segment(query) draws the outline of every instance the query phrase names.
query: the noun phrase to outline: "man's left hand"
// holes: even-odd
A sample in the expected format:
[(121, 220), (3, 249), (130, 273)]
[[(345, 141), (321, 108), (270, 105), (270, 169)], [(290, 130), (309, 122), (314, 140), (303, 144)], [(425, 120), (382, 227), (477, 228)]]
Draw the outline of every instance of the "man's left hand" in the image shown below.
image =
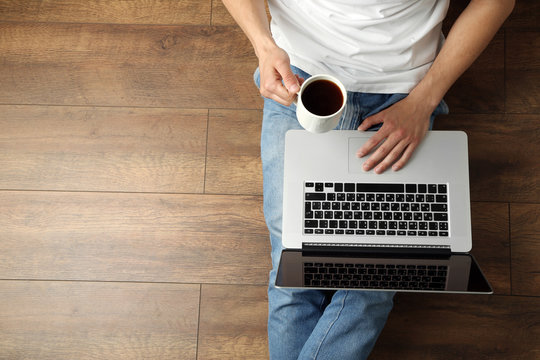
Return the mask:
[(368, 171), (374, 168), (374, 172), (378, 174), (384, 172), (390, 165), (394, 171), (401, 169), (411, 157), (414, 151), (423, 139), (429, 128), (430, 120), (430, 116), (433, 110), (421, 103), (417, 103), (409, 98), (405, 98), (382, 111), (365, 119), (357, 129), (361, 131), (367, 131), (371, 126), (382, 123), (383, 125), (357, 152), (357, 157), (364, 157), (374, 149), (379, 146), (363, 164), (363, 170)]

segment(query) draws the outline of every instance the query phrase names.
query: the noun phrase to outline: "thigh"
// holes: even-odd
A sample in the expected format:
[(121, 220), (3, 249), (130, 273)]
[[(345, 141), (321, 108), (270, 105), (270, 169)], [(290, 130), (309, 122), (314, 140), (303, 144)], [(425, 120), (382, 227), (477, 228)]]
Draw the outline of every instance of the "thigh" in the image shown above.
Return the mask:
[[(268, 333), (270, 358), (279, 360), (296, 359), (305, 342), (311, 334), (328, 302), (328, 298), (325, 291), (276, 288), (274, 284), (282, 248), (281, 238), (282, 220), (282, 198), (284, 149), (285, 135), (288, 130), (301, 128), (297, 120), (295, 106), (286, 107), (272, 100), (265, 99), (264, 104), (261, 140), (261, 157), (263, 169), (263, 190), (264, 216), (269, 230), (272, 249), (272, 269), (270, 273), (268, 292), (269, 311), (268, 322)], [(305, 78), (310, 75), (293, 68), (294, 72)], [(259, 85), (258, 71), (254, 76), (256, 84)]]
[(392, 309), (394, 292), (378, 291), (337, 291), (318, 322), (311, 335), (304, 345), (298, 359), (305, 360), (324, 359), (359, 360), (367, 358), (386, 322), (388, 315)]

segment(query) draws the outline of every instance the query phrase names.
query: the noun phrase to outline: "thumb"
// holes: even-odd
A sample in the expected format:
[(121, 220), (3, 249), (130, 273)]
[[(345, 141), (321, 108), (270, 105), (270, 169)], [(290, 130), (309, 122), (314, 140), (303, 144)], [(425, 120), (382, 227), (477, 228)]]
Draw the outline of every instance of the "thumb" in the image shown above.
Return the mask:
[(377, 116), (377, 114), (364, 119), (358, 128), (358, 130), (362, 131), (366, 131), (367, 130), (374, 125), (378, 124), (383, 122), (383, 121), (382, 117)]
[(299, 81), (288, 65), (283, 65), (276, 69), (280, 74), (282, 78), (284, 86), (288, 91), (290, 94), (294, 94), (298, 92), (300, 89)]

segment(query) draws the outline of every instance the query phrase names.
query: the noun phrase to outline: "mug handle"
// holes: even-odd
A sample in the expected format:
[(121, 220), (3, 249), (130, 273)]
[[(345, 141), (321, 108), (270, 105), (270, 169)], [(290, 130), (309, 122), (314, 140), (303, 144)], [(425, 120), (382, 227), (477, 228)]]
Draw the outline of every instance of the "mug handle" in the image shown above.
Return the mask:
[(296, 95), (297, 95), (295, 99), (294, 98), (293, 103), (296, 107), (298, 103), (298, 97), (300, 96), (300, 92), (297, 92)]

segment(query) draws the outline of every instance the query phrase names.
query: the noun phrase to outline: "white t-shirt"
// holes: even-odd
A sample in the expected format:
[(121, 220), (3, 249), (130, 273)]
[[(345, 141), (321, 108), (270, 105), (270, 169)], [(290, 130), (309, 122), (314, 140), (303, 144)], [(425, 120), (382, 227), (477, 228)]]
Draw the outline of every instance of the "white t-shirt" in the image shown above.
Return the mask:
[(290, 55), (291, 64), (311, 74), (327, 73), (335, 76), (341, 80), (349, 91), (380, 93), (409, 93), (428, 71), (444, 40), (441, 30), (442, 23), (448, 8), (449, 0), (275, 0), (269, 0), (269, 8), (272, 16), (271, 25), (272, 34), (277, 44)]

